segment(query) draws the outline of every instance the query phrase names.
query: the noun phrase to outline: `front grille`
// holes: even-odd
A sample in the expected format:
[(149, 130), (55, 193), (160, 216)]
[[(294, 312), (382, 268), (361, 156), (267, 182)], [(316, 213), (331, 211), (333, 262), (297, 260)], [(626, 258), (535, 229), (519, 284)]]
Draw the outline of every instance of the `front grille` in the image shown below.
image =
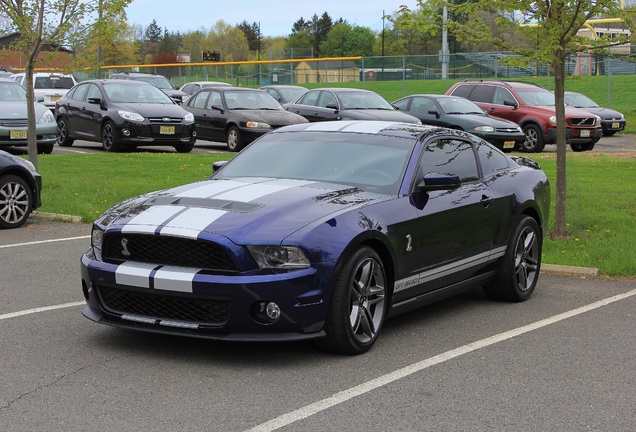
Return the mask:
[(593, 117), (589, 117), (585, 118), (572, 118), (570, 123), (574, 126), (594, 126), (595, 124), (596, 119)]
[(500, 133), (519, 133), (519, 129), (518, 128), (514, 128), (510, 127), (512, 128), (496, 128), (496, 131)]
[(161, 320), (172, 320), (193, 323), (218, 326), (224, 324), (228, 319), (230, 307), (230, 300), (223, 298), (211, 298), (195, 297), (191, 294), (186, 297), (179, 295), (148, 290), (140, 291), (118, 288), (102, 285), (97, 285), (96, 289), (102, 304), (107, 311), (118, 314), (127, 314)]
[(27, 119), (25, 118), (26, 119), (6, 120), (8, 119), (2, 120), (0, 120), (0, 126), (5, 127), (11, 128), (16, 127), (27, 127), (28, 125)]
[(148, 118), (151, 124), (156, 125), (170, 125), (181, 124), (183, 120), (182, 118), (169, 118), (169, 121), (164, 121), (164, 117), (159, 117), (155, 118)]
[(226, 249), (215, 243), (193, 239), (166, 236), (137, 234), (112, 233), (104, 236), (102, 255), (104, 262), (117, 263), (128, 261), (133, 261), (156, 264), (200, 268), (205, 270), (234, 272), (239, 271), (228, 255)]

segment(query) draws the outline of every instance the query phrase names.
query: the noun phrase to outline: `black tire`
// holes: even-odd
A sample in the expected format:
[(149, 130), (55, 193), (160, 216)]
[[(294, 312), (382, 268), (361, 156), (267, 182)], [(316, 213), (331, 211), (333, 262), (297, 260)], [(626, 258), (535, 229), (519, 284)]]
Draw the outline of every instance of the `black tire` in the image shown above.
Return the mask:
[(590, 151), (595, 147), (596, 141), (592, 142), (583, 144), (575, 143), (570, 143), (570, 145), (571, 149), (575, 152)]
[(113, 122), (108, 121), (102, 126), (101, 135), (102, 145), (104, 150), (108, 152), (116, 152), (121, 151), (121, 147), (118, 142), (117, 134), (115, 126)]
[(603, 136), (612, 136), (616, 134), (618, 132), (616, 131), (610, 131), (608, 130), (603, 132)]
[(534, 292), (539, 276), (541, 263), (542, 243), (542, 234), (536, 221), (532, 217), (523, 216), (515, 228), (509, 240), (506, 250), (499, 267), (497, 275), (494, 281), (484, 287), (485, 292), (491, 299), (515, 302), (526, 301)]
[(387, 280), (383, 264), (377, 253), (369, 247), (362, 247), (343, 261), (333, 283), (333, 292), (325, 326), (327, 336), (317, 342), (327, 350), (343, 354), (354, 355), (361, 354), (369, 350), (377, 340), (385, 318), (387, 307)]
[(52, 153), (54, 148), (54, 144), (53, 143), (47, 144), (37, 144), (37, 153), (40, 154), (50, 154)]
[(194, 147), (194, 144), (178, 144), (174, 146), (175, 150), (179, 153), (188, 153), (192, 151)]
[(239, 129), (235, 126), (231, 126), (228, 130), (226, 136), (227, 149), (233, 152), (238, 152), (243, 149), (244, 145), (241, 137)]
[(66, 121), (62, 118), (58, 119), (58, 123), (57, 144), (62, 147), (69, 147), (73, 145), (74, 139), (70, 138), (69, 133), (68, 127)]
[(526, 136), (525, 141), (520, 145), (520, 150), (524, 152), (532, 152), (537, 153), (543, 151), (545, 144), (542, 130), (538, 125), (534, 124), (527, 124), (523, 129)]
[(0, 178), (0, 228), (16, 228), (22, 226), (28, 218), (32, 210), (33, 203), (31, 190), (26, 181), (19, 177), (14, 175), (8, 175)]

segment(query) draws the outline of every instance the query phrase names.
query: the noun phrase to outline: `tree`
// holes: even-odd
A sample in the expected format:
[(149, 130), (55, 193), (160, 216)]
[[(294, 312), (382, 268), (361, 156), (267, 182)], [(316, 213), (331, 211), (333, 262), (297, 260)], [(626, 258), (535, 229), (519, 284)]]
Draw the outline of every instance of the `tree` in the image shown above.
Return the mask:
[(375, 41), (376, 38), (374, 34), (369, 28), (357, 26), (352, 27), (348, 24), (344, 22), (334, 25), (328, 34), (326, 40), (322, 43), (320, 48), (323, 56), (330, 57), (359, 56), (368, 56), (372, 54)]
[[(436, 21), (438, 26), (444, 25), (461, 41), (490, 44), (500, 49), (513, 52), (520, 55), (508, 57), (507, 61), (514, 65), (526, 65), (535, 62), (549, 65), (554, 75), (557, 128), (557, 174), (555, 192), (555, 217), (551, 235), (555, 238), (567, 237), (566, 220), (566, 136), (564, 94), (565, 86), (566, 59), (568, 55), (580, 52), (605, 52), (610, 47), (629, 42), (629, 36), (623, 35), (613, 39), (606, 37), (594, 39), (578, 36), (577, 32), (592, 18), (603, 16), (622, 19), (623, 23), (633, 32), (634, 24), (631, 13), (622, 9), (620, 0), (484, 0), (473, 2), (454, 3), (443, 0), (431, 0), (426, 3), (420, 0), (421, 15), (429, 26)], [(452, 17), (442, 24), (439, 11), (445, 7)], [(513, 33), (521, 37), (505, 37)], [(410, 12), (406, 7), (401, 12)]]
[(24, 57), (27, 100), (34, 103), (27, 103), (28, 125), (28, 149), (29, 159), (38, 169), (35, 106), (35, 100), (33, 86), (33, 74), (43, 45), (62, 46), (69, 46), (71, 41), (77, 41), (97, 33), (105, 37), (113, 34), (113, 30), (98, 19), (100, 15), (108, 15), (122, 10), (132, 0), (22, 0), (18, 1), (0, 0), (0, 15), (4, 15), (11, 20), (11, 29), (19, 33), (20, 37), (12, 47)]
[(262, 34), (260, 28), (260, 24), (255, 22), (249, 25), (245, 20), (241, 23), (235, 26), (242, 31), (245, 35), (248, 42), (249, 49), (252, 51), (257, 52), (261, 51), (261, 46)]
[(208, 34), (208, 42), (205, 49), (209, 51), (215, 51), (221, 53), (221, 61), (242, 61), (247, 60), (249, 52), (249, 48), (247, 40), (244, 33), (239, 29), (222, 20), (218, 20)]

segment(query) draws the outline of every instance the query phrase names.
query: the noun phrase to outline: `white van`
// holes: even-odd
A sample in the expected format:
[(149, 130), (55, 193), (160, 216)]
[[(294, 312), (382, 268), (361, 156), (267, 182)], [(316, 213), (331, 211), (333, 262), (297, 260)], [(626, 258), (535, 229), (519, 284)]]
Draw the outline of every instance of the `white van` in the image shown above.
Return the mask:
[[(76, 83), (74, 76), (58, 73), (38, 72), (33, 74), (33, 79), (34, 91), (36, 98), (41, 95), (44, 99), (43, 104), (53, 111), (55, 110), (55, 102), (68, 92)], [(25, 73), (18, 73), (11, 76), (10, 78), (18, 82), (24, 87), (26, 87), (26, 80)]]

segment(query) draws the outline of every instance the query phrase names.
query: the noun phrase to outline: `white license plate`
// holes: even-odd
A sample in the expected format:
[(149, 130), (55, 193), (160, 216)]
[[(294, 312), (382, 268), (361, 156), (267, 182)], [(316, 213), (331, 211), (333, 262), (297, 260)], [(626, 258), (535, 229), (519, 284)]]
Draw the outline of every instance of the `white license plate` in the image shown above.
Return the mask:
[(160, 126), (160, 134), (164, 134), (171, 135), (175, 134), (175, 126)]
[(61, 95), (53, 95), (49, 97), (51, 101), (56, 101), (60, 99), (61, 99)]
[(581, 130), (580, 135), (580, 137), (590, 137), (590, 131), (588, 130)]
[(10, 139), (27, 139), (27, 131), (25, 130), (14, 130), (10, 131)]
[(611, 128), (615, 129), (619, 129), (620, 127), (620, 123), (612, 123)]
[(515, 141), (505, 141), (503, 145), (503, 148), (506, 149), (514, 148), (515, 146)]

